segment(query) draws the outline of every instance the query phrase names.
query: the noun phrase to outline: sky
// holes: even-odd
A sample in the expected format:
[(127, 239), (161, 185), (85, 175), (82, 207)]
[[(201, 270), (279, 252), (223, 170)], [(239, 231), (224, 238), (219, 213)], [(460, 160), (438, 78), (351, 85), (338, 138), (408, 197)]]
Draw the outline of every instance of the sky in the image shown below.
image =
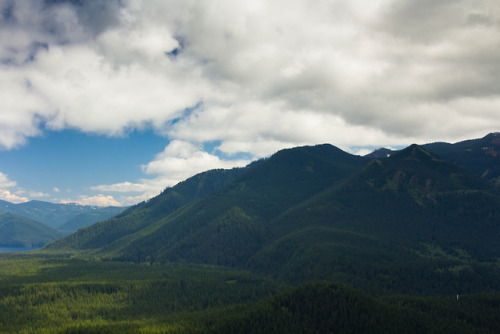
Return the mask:
[(481, 137), (500, 130), (500, 5), (497, 0), (324, 0), (250, 1), (230, 0), (195, 1), (185, 0), (0, 0), (0, 199), (16, 203), (32, 200), (95, 205), (131, 205), (154, 196), (168, 187), (206, 169), (239, 167), (288, 147), (329, 143), (354, 154), (364, 154), (378, 147), (403, 147), (413, 143), (452, 142)]

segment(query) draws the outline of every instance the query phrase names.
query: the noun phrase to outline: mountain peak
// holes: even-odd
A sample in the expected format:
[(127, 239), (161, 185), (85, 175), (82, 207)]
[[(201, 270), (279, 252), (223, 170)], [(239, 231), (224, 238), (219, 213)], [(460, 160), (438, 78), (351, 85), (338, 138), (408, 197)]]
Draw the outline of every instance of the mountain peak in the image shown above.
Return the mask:
[(395, 159), (409, 160), (426, 161), (442, 161), (434, 155), (425, 150), (421, 145), (413, 144), (408, 147), (396, 153), (392, 157)]

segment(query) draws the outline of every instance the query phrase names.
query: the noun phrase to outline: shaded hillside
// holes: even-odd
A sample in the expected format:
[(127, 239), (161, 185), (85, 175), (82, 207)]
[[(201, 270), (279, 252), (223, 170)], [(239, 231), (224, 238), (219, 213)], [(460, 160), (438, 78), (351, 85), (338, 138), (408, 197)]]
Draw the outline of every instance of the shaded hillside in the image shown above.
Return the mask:
[(217, 190), (233, 180), (245, 171), (241, 167), (229, 170), (214, 170), (201, 173), (182, 182), (171, 188), (167, 188), (159, 195), (145, 202), (140, 203), (127, 209), (120, 214), (110, 219), (80, 230), (73, 234), (51, 245), (50, 249), (70, 248), (77, 249), (98, 249), (144, 228), (175, 211), (181, 207), (191, 202), (204, 197)]
[[(491, 133), (482, 138), (463, 141), (452, 144), (443, 142), (438, 142), (421, 145), (424, 149), (438, 156), (444, 160), (468, 170), (481, 177), (498, 184), (500, 181), (500, 133)], [(397, 151), (384, 148), (380, 148), (364, 157), (380, 159), (386, 158), (396, 153)]]
[(110, 206), (110, 207), (97, 208), (88, 212), (82, 213), (66, 222), (66, 223), (58, 227), (58, 230), (68, 232), (73, 232), (81, 228), (89, 226), (93, 224), (110, 218), (124, 211), (127, 208), (121, 207), (114, 207)]
[(482, 177), (493, 182), (500, 183), (500, 133), (491, 133), (484, 137), (479, 139), (464, 141), (453, 144), (443, 143), (435, 143), (423, 145), (425, 149), (439, 156), (445, 160), (465, 168)]
[(297, 282), (320, 279), (335, 279), (368, 289), (407, 292), (425, 287), (426, 292), (439, 293), (498, 287), (491, 275), (498, 278), (500, 273), (495, 265), (480, 265), (485, 261), (493, 262), (500, 254), (500, 248), (497, 241), (500, 236), (500, 199), (489, 191), (492, 187), (480, 178), (458, 167), (445, 162), (414, 145), (387, 159), (371, 161), (364, 169), (338, 187), (334, 187), (290, 210), (269, 224), (276, 238), (253, 256), (247, 264), (254, 271)]
[(11, 213), (5, 213), (0, 215), (0, 246), (9, 247), (40, 247), (61, 237), (61, 234), (55, 230), (43, 224), (27, 218)]
[(451, 297), (421, 299), (408, 297), (374, 298), (339, 284), (325, 283), (312, 283), (303, 285), (257, 303), (248, 305), (234, 311), (230, 309), (223, 314), (206, 321), (208, 328), (213, 328), (212, 333), (385, 333), (497, 333), (500, 329), (497, 317), (500, 308), (500, 296), (495, 295), (488, 298), (476, 296), (465, 296), (458, 302)]

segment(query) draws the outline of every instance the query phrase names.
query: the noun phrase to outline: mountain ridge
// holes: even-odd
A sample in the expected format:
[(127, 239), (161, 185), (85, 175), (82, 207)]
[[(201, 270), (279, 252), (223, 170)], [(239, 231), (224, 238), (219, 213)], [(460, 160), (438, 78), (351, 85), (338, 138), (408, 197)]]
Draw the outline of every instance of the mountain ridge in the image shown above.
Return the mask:
[[(426, 150), (423, 146), (413, 145), (386, 158), (372, 159), (352, 155), (328, 144), (282, 150), (270, 157), (239, 170), (237, 174), (227, 179), (222, 178), (223, 171), (210, 171), (206, 174), (225, 179), (204, 196), (194, 196), (165, 211), (165, 197), (176, 198), (186, 194), (174, 187), (158, 197), (129, 209), (117, 217), (94, 225), (47, 246), (44, 251), (75, 251), (110, 260), (159, 263), (178, 262), (217, 265), (246, 269), (256, 273), (293, 283), (301, 283), (313, 280), (336, 280), (363, 289), (389, 290), (404, 293), (417, 291), (423, 280), (428, 286), (424, 291), (469, 291), (488, 286), (499, 288), (500, 271), (494, 264), (500, 253), (497, 241), (500, 236), (500, 198), (494, 186), (487, 180)], [(202, 177), (198, 175), (182, 183), (194, 194)], [(159, 211), (149, 210), (157, 205)]]

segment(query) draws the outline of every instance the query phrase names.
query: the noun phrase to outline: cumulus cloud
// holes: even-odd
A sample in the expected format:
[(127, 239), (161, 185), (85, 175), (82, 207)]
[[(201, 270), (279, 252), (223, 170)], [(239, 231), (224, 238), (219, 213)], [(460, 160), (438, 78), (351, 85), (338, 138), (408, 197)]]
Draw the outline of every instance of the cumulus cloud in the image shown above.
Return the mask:
[[(454, 141), (482, 136), (499, 129), (500, 55), (500, 4), (493, 0), (434, 1), (426, 0), (334, 1), (318, 2), (312, 6), (306, 0), (248, 1), (181, 1), (177, 0), (53, 2), (38, 0), (14, 1), (1, 0), (0, 28), (0, 147), (10, 149), (24, 144), (27, 138), (39, 135), (42, 128), (55, 129), (73, 128), (85, 132), (116, 136), (134, 129), (152, 128), (173, 142), (143, 169), (147, 175), (161, 178), (164, 186), (169, 185), (202, 169), (238, 165), (230, 157), (241, 152), (253, 157), (266, 156), (283, 147), (329, 142), (347, 150), (364, 145), (407, 145), (413, 142)], [(133, 182), (96, 186), (95, 191), (151, 193), (153, 186), (145, 179)], [(202, 149), (205, 142), (218, 142), (217, 154)]]
[(151, 175), (158, 175), (162, 177), (168, 185), (173, 185), (193, 175), (207, 170), (221, 168), (242, 167), (250, 162), (247, 160), (230, 160), (232, 161), (221, 160), (218, 156), (205, 152), (200, 148), (188, 142), (174, 140), (160, 153), (155, 158), (155, 159), (142, 167), (145, 173)]
[[(198, 173), (208, 170), (222, 168), (242, 167), (248, 164), (250, 160), (222, 160), (217, 156), (206, 152), (200, 147), (184, 141), (174, 140), (165, 147), (164, 151), (156, 155), (154, 160), (142, 166), (144, 173), (154, 178), (144, 178), (135, 183), (129, 182), (124, 182), (106, 185), (99, 185), (91, 187), (92, 191), (111, 192), (120, 194), (118, 200), (124, 205), (133, 204), (150, 198), (158, 194), (167, 187), (171, 187), (184, 180)], [(140, 193), (131, 197), (130, 193)]]
[(109, 195), (97, 194), (99, 195), (89, 196), (80, 196), (77, 200), (67, 199), (61, 200), (60, 202), (64, 204), (72, 203), (76, 203), (82, 205), (105, 206), (121, 206), (121, 203), (120, 203), (113, 198), (113, 196)]
[[(497, 71), (500, 7), (493, 1), (484, 1), (480, 7), (472, 1), (382, 1), (324, 2), (312, 6), (302, 0), (246, 3), (238, 1), (205, 2), (175, 1), (101, 1), (76, 5), (62, 2), (50, 5), (42, 1), (3, 2), (3, 8), (2, 33), (16, 38), (5, 38), (2, 47), (2, 77), (8, 76), (3, 94), (14, 98), (2, 99), (2, 130), (0, 141), (6, 149), (22, 144), (26, 137), (38, 135), (41, 122), (54, 129), (71, 128), (110, 135), (120, 135), (129, 129), (152, 126), (172, 139), (190, 140), (195, 137), (198, 143), (213, 139), (222, 141), (221, 148), (230, 151), (244, 143), (246, 152), (259, 155), (276, 147), (333, 140), (358, 144), (333, 135), (317, 135), (338, 124), (357, 130), (357, 138), (368, 136), (381, 144), (431, 138), (452, 140), (484, 133), (498, 128), (500, 121), (481, 108), (488, 101), (495, 103), (500, 82)], [(183, 110), (203, 105), (197, 112), (198, 122), (209, 120), (212, 129), (199, 132), (201, 126), (193, 118), (182, 120)], [(326, 117), (320, 126), (309, 126), (319, 117)], [(313, 120), (297, 128), (306, 115)], [(464, 118), (460, 110), (467, 107), (469, 116)], [(447, 129), (437, 128), (436, 124), (448, 123)]]
[(17, 183), (9, 179), (7, 174), (0, 172), (0, 200), (4, 200), (13, 203), (18, 203), (27, 202), (29, 199), (26, 197), (22, 196), (22, 191), (17, 190), (17, 191), (13, 190), (12, 188), (16, 189)]

